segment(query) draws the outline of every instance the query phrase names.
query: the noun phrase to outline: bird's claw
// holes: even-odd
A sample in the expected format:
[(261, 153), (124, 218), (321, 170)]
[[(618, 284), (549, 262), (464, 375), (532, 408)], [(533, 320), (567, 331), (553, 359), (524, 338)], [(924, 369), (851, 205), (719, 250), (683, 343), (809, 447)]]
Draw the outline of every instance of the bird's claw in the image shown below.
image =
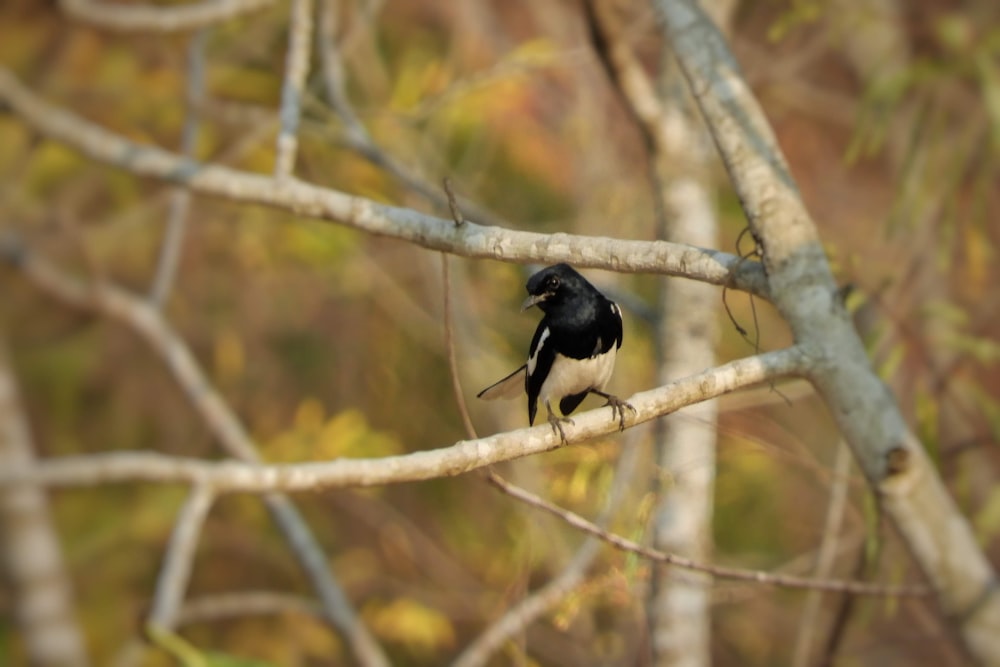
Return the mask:
[(567, 439), (562, 427), (563, 422), (573, 425), (574, 423), (572, 419), (567, 417), (559, 417), (550, 412), (547, 419), (554, 432), (558, 434), (563, 444), (567, 444)]
[(621, 432), (625, 430), (625, 409), (632, 411), (635, 415), (638, 411), (629, 403), (612, 395), (608, 395), (605, 407), (610, 406), (612, 410), (613, 419), (617, 415)]

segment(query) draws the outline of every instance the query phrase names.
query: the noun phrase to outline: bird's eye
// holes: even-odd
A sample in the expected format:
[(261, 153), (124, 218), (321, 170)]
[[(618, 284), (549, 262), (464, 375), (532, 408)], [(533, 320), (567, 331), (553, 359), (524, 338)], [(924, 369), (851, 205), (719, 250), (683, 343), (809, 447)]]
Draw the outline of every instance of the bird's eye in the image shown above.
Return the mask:
[(547, 281), (547, 286), (549, 290), (554, 290), (558, 288), (560, 283), (558, 276), (550, 276)]

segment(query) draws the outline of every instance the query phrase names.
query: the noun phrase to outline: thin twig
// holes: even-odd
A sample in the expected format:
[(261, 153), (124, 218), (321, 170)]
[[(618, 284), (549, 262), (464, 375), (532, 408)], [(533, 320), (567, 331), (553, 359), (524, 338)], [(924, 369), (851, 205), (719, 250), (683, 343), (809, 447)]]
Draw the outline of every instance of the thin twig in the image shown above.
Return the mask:
[(500, 475), (492, 474), (487, 479), (500, 489), (524, 502), (557, 516), (568, 524), (597, 537), (623, 551), (636, 554), (649, 560), (708, 574), (716, 578), (749, 581), (762, 584), (795, 589), (818, 590), (868, 596), (920, 596), (930, 594), (930, 588), (921, 585), (903, 586), (891, 586), (852, 581), (824, 580), (713, 565), (698, 562), (669, 553), (649, 548), (616, 534), (607, 531), (575, 513), (554, 505), (532, 493), (508, 483)]
[(186, 599), (175, 618), (177, 626), (220, 621), (251, 616), (278, 615), (292, 613), (312, 616), (321, 622), (325, 620), (322, 608), (312, 600), (298, 595), (268, 591), (245, 591), (233, 593), (224, 593)]
[(206, 485), (194, 485), (186, 502), (178, 514), (164, 557), (157, 582), (153, 605), (147, 621), (149, 626), (158, 630), (173, 630), (176, 626), (176, 618), (183, 601), (192, 570), (198, 542), (204, 522), (215, 499), (215, 494), (211, 487)]
[(443, 180), (443, 187), (447, 196), (448, 205), (456, 226), (461, 226), (466, 222), (460, 208), (456, 197), (452, 189), (450, 178), (445, 177)]
[[(841, 441), (836, 445), (836, 450), (830, 496), (813, 574), (820, 579), (828, 578), (834, 566), (840, 539), (840, 528), (847, 505), (847, 493), (849, 486), (850, 452), (846, 443)], [(793, 667), (805, 667), (815, 663), (810, 660), (810, 656), (813, 639), (819, 632), (819, 616), (823, 595), (821, 591), (811, 591), (807, 596), (800, 617), (796, 639), (794, 646), (792, 663)]]
[[(582, 544), (569, 562), (558, 575), (511, 607), (499, 618), (488, 626), (475, 640), (471, 642), (454, 662), (452, 667), (472, 667), (486, 664), (490, 658), (509, 639), (556, 606), (585, 582), (587, 573), (600, 553), (601, 541), (597, 536), (591, 535)], [(603, 528), (611, 519), (626, 490), (630, 487), (635, 476), (640, 450), (635, 444), (642, 434), (640, 429), (633, 429), (626, 434), (616, 472), (609, 494), (596, 524)], [(487, 481), (500, 490), (506, 492), (505, 487), (496, 483), (498, 479), (509, 488), (520, 488), (507, 482), (490, 469), (487, 474)], [(523, 496), (507, 494), (513, 498), (523, 502)]]
[[(336, 39), (337, 23), (337, 13), (336, 0), (320, 0), (316, 46), (322, 71), (326, 103), (333, 109), (345, 129), (343, 140), (346, 145), (372, 164), (386, 171), (408, 188), (436, 206), (443, 207), (446, 202), (437, 188), (405, 166), (381, 147), (370, 134), (352, 105), (346, 91), (344, 67)], [(510, 226), (496, 214), (475, 202), (462, 199), (460, 204), (481, 224), (492, 226)]]
[(303, 95), (308, 71), (310, 48), (312, 36), (313, 4), (312, 0), (292, 0), (285, 70), (282, 87), (280, 117), (280, 128), (277, 140), (274, 176), (278, 179), (288, 178), (293, 174), (298, 144), (297, 135), (302, 106)]
[[(154, 307), (162, 308), (173, 286), (180, 258), (192, 196), (190, 190), (176, 186), (171, 193), (166, 229), (149, 298)], [(208, 34), (208, 30), (200, 30), (191, 37), (188, 47), (186, 116), (182, 131), (180, 154), (189, 158), (194, 156), (200, 124), (200, 109), (205, 99), (205, 50)]]

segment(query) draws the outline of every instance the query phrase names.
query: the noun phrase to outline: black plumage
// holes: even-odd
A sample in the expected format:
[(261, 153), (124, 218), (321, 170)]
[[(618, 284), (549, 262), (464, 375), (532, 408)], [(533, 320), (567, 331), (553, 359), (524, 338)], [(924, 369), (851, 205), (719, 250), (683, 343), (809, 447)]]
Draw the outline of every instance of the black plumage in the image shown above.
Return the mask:
[[(478, 397), (486, 399), (518, 396), (522, 387), (527, 394), (529, 423), (533, 424), (540, 400), (547, 408), (549, 422), (565, 441), (561, 422), (572, 421), (565, 417), (574, 411), (589, 393), (593, 393), (606, 398), (624, 429), (624, 409), (634, 409), (631, 405), (602, 390), (612, 374), (617, 351), (622, 343), (623, 329), (620, 309), (570, 266), (566, 264), (557, 264), (537, 272), (527, 282), (528, 297), (523, 304), (522, 311), (537, 305), (544, 313), (530, 344), (527, 363), (513, 373), (481, 392)], [(555, 413), (553, 406), (558, 406), (559, 415)]]

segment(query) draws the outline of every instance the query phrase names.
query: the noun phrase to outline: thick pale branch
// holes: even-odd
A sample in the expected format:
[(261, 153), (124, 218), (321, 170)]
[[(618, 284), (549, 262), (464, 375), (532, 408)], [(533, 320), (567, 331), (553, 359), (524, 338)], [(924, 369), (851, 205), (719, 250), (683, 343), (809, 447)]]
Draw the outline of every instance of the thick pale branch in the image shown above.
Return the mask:
[(667, 35), (742, 203), (756, 239), (762, 246), (774, 303), (788, 323), (809, 362), (808, 377), (825, 401), (885, 509), (937, 592), (942, 605), (971, 654), (982, 663), (996, 664), (1000, 653), (1000, 586), (966, 518), (962, 516), (916, 436), (909, 430), (891, 394), (872, 369), (863, 345), (841, 300), (815, 226), (801, 198), (762, 109), (754, 97), (724, 39), (696, 0), (657, 0)]
[(469, 221), (458, 227), (454, 222), (403, 208), (393, 207), (289, 178), (282, 180), (216, 165), (202, 164), (157, 147), (138, 144), (48, 103), (23, 86), (10, 72), (0, 67), (0, 101), (9, 105), (24, 121), (43, 134), (71, 146), (91, 158), (142, 175), (178, 183), (198, 193), (289, 210), (297, 214), (333, 221), (368, 233), (395, 238), (452, 254), (520, 263), (565, 261), (580, 267), (681, 276), (768, 296), (767, 280), (759, 263), (742, 259), (734, 255), (670, 242), (632, 241), (564, 234), (544, 234), (481, 226)]
[[(460, 474), (504, 461), (552, 450), (561, 446), (560, 436), (546, 424), (465, 441), (446, 447), (390, 457), (367, 459), (342, 459), (326, 462), (279, 465), (256, 465), (233, 461), (211, 462), (140, 452), (120, 452), (54, 459), (35, 467), (0, 470), (0, 485), (19, 483), (39, 483), (49, 485), (98, 485), (112, 482), (143, 481), (165, 483), (207, 484), (219, 492), (300, 492), (352, 486), (371, 486), (423, 480)], [(630, 425), (645, 422), (691, 404), (764, 382), (801, 373), (802, 354), (794, 347), (738, 360), (627, 398), (635, 409), (628, 419)], [(608, 406), (573, 416), (574, 424), (564, 425), (567, 440), (572, 443), (617, 432), (618, 423)]]
[(94, 0), (61, 0), (60, 5), (63, 11), (73, 18), (101, 28), (125, 32), (160, 32), (165, 33), (192, 30), (213, 25), (274, 4), (275, 0), (208, 0), (180, 6), (132, 5)]

